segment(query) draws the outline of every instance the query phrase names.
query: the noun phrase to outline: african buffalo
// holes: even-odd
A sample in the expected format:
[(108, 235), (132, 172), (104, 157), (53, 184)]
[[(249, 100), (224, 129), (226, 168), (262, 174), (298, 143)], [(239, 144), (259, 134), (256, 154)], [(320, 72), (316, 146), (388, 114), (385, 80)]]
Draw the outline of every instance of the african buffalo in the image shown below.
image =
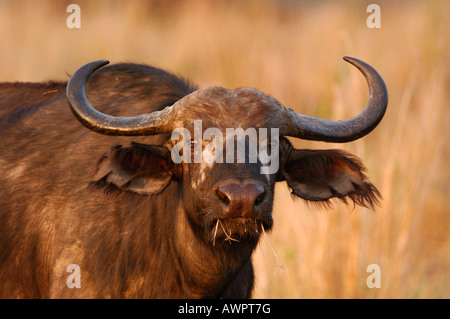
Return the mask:
[[(377, 204), (380, 194), (363, 173), (364, 167), (358, 158), (342, 150), (303, 150), (294, 148), (285, 136), (329, 142), (348, 142), (364, 136), (374, 129), (381, 120), (387, 107), (387, 90), (382, 78), (372, 67), (354, 58), (344, 58), (365, 75), (370, 91), (370, 98), (362, 113), (347, 120), (329, 121), (298, 114), (271, 97), (255, 89), (245, 88), (230, 90), (218, 87), (200, 89), (182, 78), (150, 66), (124, 63), (103, 67), (108, 61), (91, 62), (77, 70), (68, 82), (26, 83), (0, 83), (0, 298), (247, 298), (251, 296), (254, 277), (251, 256), (262, 233), (272, 228), (272, 212), (275, 182), (286, 181), (293, 194), (308, 201), (325, 202), (335, 198), (370, 207)], [(79, 266), (78, 286), (69, 285), (70, 265)], [(244, 145), (243, 161), (227, 142), (236, 140), (237, 146)], [(232, 128), (235, 135), (227, 136)]]

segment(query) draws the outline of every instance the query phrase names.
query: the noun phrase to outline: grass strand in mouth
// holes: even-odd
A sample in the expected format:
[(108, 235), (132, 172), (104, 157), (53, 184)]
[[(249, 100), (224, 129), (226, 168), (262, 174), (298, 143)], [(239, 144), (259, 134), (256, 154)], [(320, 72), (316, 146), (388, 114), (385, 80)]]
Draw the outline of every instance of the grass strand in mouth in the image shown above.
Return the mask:
[(269, 224), (266, 225), (264, 221), (258, 219), (246, 218), (215, 218), (213, 222), (210, 222), (211, 227), (210, 238), (211, 243), (212, 241), (212, 246), (216, 246), (218, 238), (221, 242), (222, 240), (229, 243), (233, 242), (241, 243), (243, 239), (254, 240), (258, 238), (263, 234), (263, 226), (264, 228), (264, 233), (267, 226), (272, 226)]
[(216, 226), (215, 225), (215, 230), (213, 240), (213, 246), (215, 246), (215, 241), (217, 233), (219, 223), (219, 219), (217, 219)]
[(228, 233), (227, 233), (225, 229), (225, 228), (220, 220), (218, 220), (220, 223), (220, 225), (226, 237), (224, 240), (224, 241), (228, 241), (231, 245), (231, 241), (240, 242), (240, 241), (231, 237), (231, 230), (229, 235)]

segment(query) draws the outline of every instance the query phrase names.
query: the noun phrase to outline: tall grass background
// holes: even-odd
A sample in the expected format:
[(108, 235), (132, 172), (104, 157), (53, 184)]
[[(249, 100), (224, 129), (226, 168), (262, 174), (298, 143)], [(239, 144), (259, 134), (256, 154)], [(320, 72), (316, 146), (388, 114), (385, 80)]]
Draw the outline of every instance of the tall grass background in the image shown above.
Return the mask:
[[(362, 158), (370, 179), (381, 191), (383, 198), (376, 211), (335, 202), (332, 208), (325, 210), (292, 199), (285, 182), (276, 186), (273, 230), (263, 238), (253, 257), (256, 275), (254, 298), (449, 298), (450, 278), (449, 202), (450, 190), (450, 156), (449, 139), (450, 117), (450, 1), (375, 1), (381, 7), (381, 29), (369, 29), (366, 24), (368, 1), (180, 1), (10, 1), (0, 0), (0, 81), (27, 81), (64, 80), (80, 66), (89, 61), (106, 58), (114, 62), (128, 61), (150, 64), (167, 69), (190, 79), (201, 86), (254, 87), (271, 95), (298, 112), (328, 119), (342, 119), (357, 115), (368, 99), (368, 90), (361, 74), (341, 59), (345, 55), (356, 57), (374, 66), (386, 80), (390, 98), (387, 112), (381, 124), (367, 137), (348, 144), (329, 144), (291, 139), (296, 147), (321, 149), (342, 148)], [(73, 2), (81, 6), (81, 29), (68, 29), (66, 7)], [(381, 287), (369, 289), (366, 283), (369, 264), (379, 264), (381, 272)]]

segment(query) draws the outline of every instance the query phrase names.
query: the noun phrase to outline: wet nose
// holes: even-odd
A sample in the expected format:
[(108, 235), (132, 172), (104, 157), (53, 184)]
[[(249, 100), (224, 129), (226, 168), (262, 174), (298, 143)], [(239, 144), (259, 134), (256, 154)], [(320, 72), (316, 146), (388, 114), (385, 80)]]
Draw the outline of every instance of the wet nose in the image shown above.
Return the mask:
[(239, 218), (237, 217), (255, 218), (259, 212), (259, 208), (266, 198), (266, 192), (264, 186), (256, 182), (240, 183), (232, 181), (234, 182), (226, 182), (218, 186), (215, 191), (218, 198), (225, 206), (224, 214), (229, 218)]

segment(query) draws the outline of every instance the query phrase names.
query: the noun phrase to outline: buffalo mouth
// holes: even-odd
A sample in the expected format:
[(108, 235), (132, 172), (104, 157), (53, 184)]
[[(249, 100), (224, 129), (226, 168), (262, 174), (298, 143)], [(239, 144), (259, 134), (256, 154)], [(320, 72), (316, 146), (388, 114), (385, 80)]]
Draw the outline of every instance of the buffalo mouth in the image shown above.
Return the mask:
[(238, 217), (236, 218), (213, 218), (208, 223), (208, 229), (210, 241), (212, 242), (213, 246), (224, 243), (233, 244), (254, 241), (259, 239), (259, 236), (272, 228), (273, 222), (271, 217), (262, 217), (254, 218)]

